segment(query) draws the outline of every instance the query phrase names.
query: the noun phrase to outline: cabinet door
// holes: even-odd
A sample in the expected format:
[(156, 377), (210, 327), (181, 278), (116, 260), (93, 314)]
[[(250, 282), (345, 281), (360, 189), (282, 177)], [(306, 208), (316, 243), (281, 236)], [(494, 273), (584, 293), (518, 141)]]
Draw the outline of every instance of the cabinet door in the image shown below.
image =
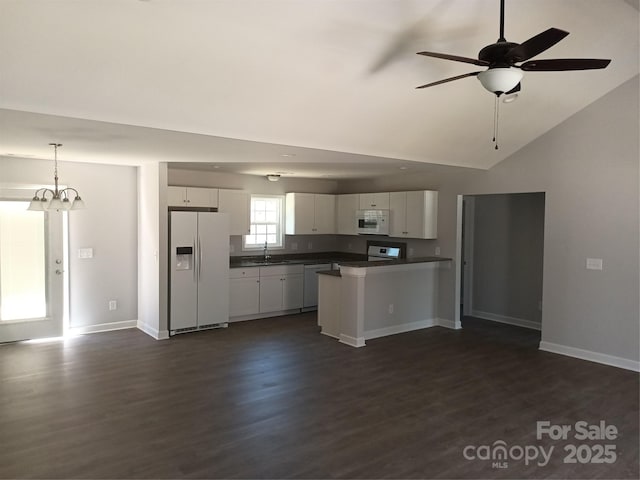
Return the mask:
[(356, 222), (356, 213), (359, 208), (359, 194), (336, 195), (336, 218), (337, 234), (350, 235), (357, 235)]
[(282, 287), (282, 309), (284, 310), (302, 308), (303, 304), (304, 278), (304, 274), (288, 274), (283, 276)]
[(187, 187), (186, 192), (187, 206), (192, 207), (197, 207), (214, 208), (218, 206), (218, 189), (191, 187)]
[(370, 193), (360, 194), (360, 209), (389, 209), (389, 192), (383, 192), (379, 193)]
[(286, 205), (285, 209), (286, 221), (285, 234), (313, 234), (315, 211), (315, 195), (306, 193), (286, 193)]
[(244, 191), (219, 189), (219, 199), (218, 212), (229, 213), (230, 219), (230, 235), (245, 235), (249, 233), (250, 227), (250, 194)]
[(315, 224), (313, 233), (320, 234), (331, 234), (335, 233), (335, 196), (328, 194), (315, 194)]
[(260, 293), (259, 312), (264, 313), (278, 311), (282, 310), (283, 288), (283, 276), (279, 275), (275, 276), (261, 276), (260, 281)]
[(410, 192), (406, 192), (406, 225), (405, 229), (409, 238), (429, 238), (425, 236), (425, 191), (412, 191)]
[(407, 224), (407, 192), (390, 192), (390, 236), (395, 237), (408, 237)]
[(438, 191), (424, 191), (424, 233), (423, 238), (432, 239), (436, 239), (437, 237), (438, 202)]
[(230, 279), (230, 284), (229, 313), (230, 317), (236, 316), (257, 314), (260, 310), (260, 281), (258, 277), (250, 277), (248, 278), (234, 278)]
[(168, 206), (174, 206), (181, 207), (186, 205), (186, 187), (169, 186), (168, 189), (168, 197), (167, 195)]

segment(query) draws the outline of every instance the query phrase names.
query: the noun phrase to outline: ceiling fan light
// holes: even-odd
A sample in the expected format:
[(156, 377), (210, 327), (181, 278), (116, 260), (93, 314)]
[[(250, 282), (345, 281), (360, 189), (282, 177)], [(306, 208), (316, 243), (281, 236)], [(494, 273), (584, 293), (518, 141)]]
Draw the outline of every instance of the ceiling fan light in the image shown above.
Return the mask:
[(512, 90), (521, 80), (524, 74), (519, 69), (511, 68), (492, 68), (479, 73), (477, 77), (485, 89), (499, 96), (504, 93)]

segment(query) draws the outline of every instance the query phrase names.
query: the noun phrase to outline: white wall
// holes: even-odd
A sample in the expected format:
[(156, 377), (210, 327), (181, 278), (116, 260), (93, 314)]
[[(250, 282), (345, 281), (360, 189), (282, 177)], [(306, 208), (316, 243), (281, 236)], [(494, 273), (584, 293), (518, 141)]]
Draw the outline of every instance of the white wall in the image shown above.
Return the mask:
[[(69, 235), (70, 327), (90, 327), (108, 323), (133, 321), (137, 320), (137, 190), (136, 171), (135, 167), (59, 162), (59, 175), (61, 182), (78, 190), (86, 204), (86, 209), (69, 212)], [(53, 183), (53, 161), (25, 159), (9, 157), (0, 157), (0, 179), (3, 184), (25, 184), (48, 185)], [(79, 259), (77, 254), (78, 248), (93, 248), (93, 259)], [(117, 300), (118, 308), (114, 311), (108, 311), (108, 300)]]

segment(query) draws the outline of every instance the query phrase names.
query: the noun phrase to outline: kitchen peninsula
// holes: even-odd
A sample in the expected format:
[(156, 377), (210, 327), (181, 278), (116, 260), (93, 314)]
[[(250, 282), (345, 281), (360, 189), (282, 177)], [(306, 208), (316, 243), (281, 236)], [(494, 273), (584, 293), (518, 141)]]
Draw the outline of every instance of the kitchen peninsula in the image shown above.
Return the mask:
[(452, 259), (439, 257), (421, 257), (382, 262), (353, 262), (342, 264), (339, 271), (331, 271), (319, 272), (319, 288), (318, 321), (322, 333), (354, 347), (365, 347), (365, 340), (429, 327), (441, 324), (437, 316), (438, 276), (438, 268), (451, 268)]

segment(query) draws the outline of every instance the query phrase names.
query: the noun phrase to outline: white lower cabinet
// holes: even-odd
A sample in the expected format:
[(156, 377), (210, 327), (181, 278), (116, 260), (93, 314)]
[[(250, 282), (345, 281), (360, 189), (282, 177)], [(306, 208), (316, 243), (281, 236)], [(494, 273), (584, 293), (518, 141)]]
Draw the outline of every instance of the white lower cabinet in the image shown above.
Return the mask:
[(230, 317), (239, 317), (254, 316), (258, 314), (276, 312), (302, 308), (303, 302), (304, 280), (304, 265), (277, 265), (275, 266), (244, 268), (246, 269), (236, 268), (230, 270)]
[(281, 265), (277, 266), (260, 267), (260, 313), (265, 313), (286, 310), (302, 308), (303, 300), (303, 284), (304, 278), (303, 269), (303, 265)]
[(260, 287), (259, 268), (248, 268), (246, 269), (230, 269), (230, 306), (229, 317), (258, 314), (260, 310)]

